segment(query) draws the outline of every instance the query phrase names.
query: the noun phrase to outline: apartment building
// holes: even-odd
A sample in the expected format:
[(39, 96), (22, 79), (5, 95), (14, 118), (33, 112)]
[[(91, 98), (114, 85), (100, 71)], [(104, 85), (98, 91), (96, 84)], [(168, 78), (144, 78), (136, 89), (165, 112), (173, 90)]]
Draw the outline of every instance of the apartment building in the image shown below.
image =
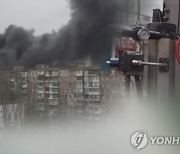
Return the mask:
[(45, 65), (37, 65), (36, 68), (29, 71), (30, 76), (29, 77), (29, 88), (31, 91), (31, 104), (32, 102), (35, 106), (35, 110), (39, 112), (40, 116), (51, 117), (58, 116), (59, 112), (60, 105), (59, 88), (60, 90), (59, 77), (59, 69), (57, 68), (50, 68), (49, 66)]
[(76, 68), (76, 86), (75, 90), (76, 102), (77, 114), (76, 112), (77, 117), (81, 119), (81, 118), (91, 120), (100, 120), (101, 110), (101, 73), (102, 73), (99, 69), (90, 67), (89, 68), (85, 68), (81, 67), (83, 68)]
[(68, 119), (72, 119), (76, 120), (81, 119), (90, 119), (95, 120), (100, 119), (101, 110), (100, 105), (101, 104), (100, 99), (100, 94), (101, 96), (100, 89), (100, 82), (101, 70), (90, 67), (86, 67), (86, 66), (82, 64), (77, 64), (79, 65), (74, 65), (70, 67), (60, 68), (59, 69), (60, 94), (61, 107), (64, 112), (64, 114)]
[(119, 110), (120, 107), (127, 102), (125, 91), (125, 79), (123, 75), (119, 74), (119, 72), (115, 71), (113, 73), (109, 74), (104, 72), (101, 77), (101, 102), (103, 106), (104, 112), (107, 113), (115, 112), (115, 110)]
[(106, 114), (108, 111), (112, 111), (118, 104), (125, 103), (124, 80), (118, 73), (111, 74), (102, 72), (100, 69), (92, 67), (87, 67), (84, 65), (76, 65), (69, 67), (50, 67), (47, 65), (38, 65), (32, 69), (26, 70), (22, 67), (15, 67), (13, 71), (9, 71), (0, 73), (0, 77), (5, 78), (9, 81), (10, 88), (8, 87), (11, 91), (11, 101), (25, 103), (29, 108), (26, 110), (30, 110), (35, 118), (54, 119), (60, 119), (58, 118), (77, 120), (101, 120), (102, 114)]
[(68, 119), (72, 119), (76, 118), (74, 116), (76, 112), (76, 101), (75, 90), (76, 80), (75, 71), (74, 67), (70, 67), (64, 68), (63, 67), (59, 69), (59, 75), (60, 89), (59, 94), (60, 92), (61, 111), (61, 112), (65, 118), (66, 116)]

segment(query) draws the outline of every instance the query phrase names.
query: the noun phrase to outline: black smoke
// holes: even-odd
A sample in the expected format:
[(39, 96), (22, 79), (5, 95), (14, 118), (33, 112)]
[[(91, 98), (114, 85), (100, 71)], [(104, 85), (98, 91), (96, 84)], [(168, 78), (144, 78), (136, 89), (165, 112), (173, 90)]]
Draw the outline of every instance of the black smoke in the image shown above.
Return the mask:
[(26, 67), (33, 67), (37, 64), (69, 64), (78, 61), (83, 61), (88, 58), (94, 63), (98, 64), (102, 63), (102, 59), (107, 55), (110, 55), (111, 46), (113, 34), (116, 30), (117, 21), (120, 20), (116, 18), (121, 18), (118, 12), (122, 9), (121, 0), (69, 0), (68, 2), (72, 11), (71, 18), (69, 22), (57, 32), (47, 33), (40, 36), (34, 36), (34, 29), (27, 30), (21, 27), (15, 25), (11, 25), (7, 28), (3, 34), (0, 34), (0, 67), (12, 67), (16, 65), (22, 65)]

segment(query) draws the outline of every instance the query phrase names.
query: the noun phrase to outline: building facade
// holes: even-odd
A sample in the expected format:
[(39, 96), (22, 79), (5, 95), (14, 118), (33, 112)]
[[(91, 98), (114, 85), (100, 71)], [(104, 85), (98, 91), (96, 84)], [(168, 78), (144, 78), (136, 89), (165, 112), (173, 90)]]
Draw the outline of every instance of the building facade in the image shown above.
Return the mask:
[(10, 86), (9, 88), (12, 94), (11, 99), (12, 101), (8, 100), (8, 104), (15, 102), (15, 104), (21, 103), (25, 104), (23, 111), (32, 114), (35, 118), (39, 117), (41, 119), (67, 119), (76, 121), (83, 120), (90, 120), (94, 121), (101, 120), (103, 115), (107, 113), (108, 111), (112, 111), (115, 106), (122, 103), (125, 103), (124, 98), (123, 80), (122, 76), (105, 73), (100, 69), (92, 67), (87, 67), (84, 65), (76, 65), (69, 67), (50, 67), (46, 65), (37, 65), (34, 69), (30, 69), (26, 70), (22, 68), (16, 67), (13, 71), (0, 72), (2, 78), (6, 78)]

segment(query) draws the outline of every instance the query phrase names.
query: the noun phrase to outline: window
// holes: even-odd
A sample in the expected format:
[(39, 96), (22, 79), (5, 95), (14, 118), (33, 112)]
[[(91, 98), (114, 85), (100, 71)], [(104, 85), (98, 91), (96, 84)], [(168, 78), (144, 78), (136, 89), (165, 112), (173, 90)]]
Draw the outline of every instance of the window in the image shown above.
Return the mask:
[(52, 85), (55, 86), (59, 86), (59, 83), (57, 82), (53, 82)]
[(83, 89), (82, 88), (78, 88), (77, 87), (76, 92), (81, 93), (83, 92)]
[(89, 83), (85, 82), (87, 83), (84, 83), (85, 88), (86, 87), (89, 87)]
[(40, 88), (39, 86), (38, 90), (40, 91), (44, 91), (44, 88)]
[(93, 83), (91, 82), (89, 82), (89, 87), (93, 87)]
[(76, 71), (76, 76), (83, 76), (83, 71)]
[(83, 83), (79, 82), (80, 83), (76, 83), (76, 86), (81, 86), (79, 87), (83, 86)]
[(85, 94), (84, 97), (86, 99), (90, 98), (89, 97), (88, 94)]
[(49, 94), (45, 94), (45, 98), (49, 98)]
[(83, 112), (83, 107), (82, 106), (78, 106), (77, 109), (78, 112)]
[(78, 76), (77, 75), (76, 80), (83, 80), (83, 77), (82, 76)]
[(59, 92), (59, 89), (55, 88), (53, 88), (52, 91), (55, 92)]
[(58, 76), (59, 72), (57, 71), (52, 71), (52, 75), (57, 76)]
[(44, 75), (44, 71), (39, 71), (38, 74), (40, 75)]
[(27, 76), (27, 72), (21, 72), (21, 76)]
[(76, 88), (81, 89), (83, 88), (83, 83), (76, 83)]
[(101, 97), (98, 95), (94, 97), (97, 99), (99, 99)]
[(84, 81), (88, 82), (88, 77), (84, 77)]
[(94, 86), (99, 87), (100, 85), (100, 83), (98, 82), (94, 82)]
[(85, 76), (88, 76), (88, 70), (85, 70), (84, 73)]
[(39, 82), (38, 85), (39, 86), (43, 86), (43, 82)]
[(86, 94), (87, 93), (89, 92), (89, 89), (84, 89)]
[(97, 112), (101, 111), (100, 110), (100, 108), (98, 107), (94, 107), (94, 111)]
[(59, 94), (53, 94), (53, 98), (59, 98)]

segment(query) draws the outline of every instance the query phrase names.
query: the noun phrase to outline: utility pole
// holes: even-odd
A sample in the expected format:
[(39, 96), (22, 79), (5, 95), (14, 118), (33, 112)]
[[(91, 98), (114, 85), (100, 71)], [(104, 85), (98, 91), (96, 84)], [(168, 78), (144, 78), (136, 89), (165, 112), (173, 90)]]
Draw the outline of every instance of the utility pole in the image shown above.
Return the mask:
[(137, 4), (138, 2), (138, 6), (137, 10), (138, 8), (137, 13), (137, 22), (140, 23), (140, 19), (141, 9), (141, 4), (140, 0), (136, 0), (138, 1)]

